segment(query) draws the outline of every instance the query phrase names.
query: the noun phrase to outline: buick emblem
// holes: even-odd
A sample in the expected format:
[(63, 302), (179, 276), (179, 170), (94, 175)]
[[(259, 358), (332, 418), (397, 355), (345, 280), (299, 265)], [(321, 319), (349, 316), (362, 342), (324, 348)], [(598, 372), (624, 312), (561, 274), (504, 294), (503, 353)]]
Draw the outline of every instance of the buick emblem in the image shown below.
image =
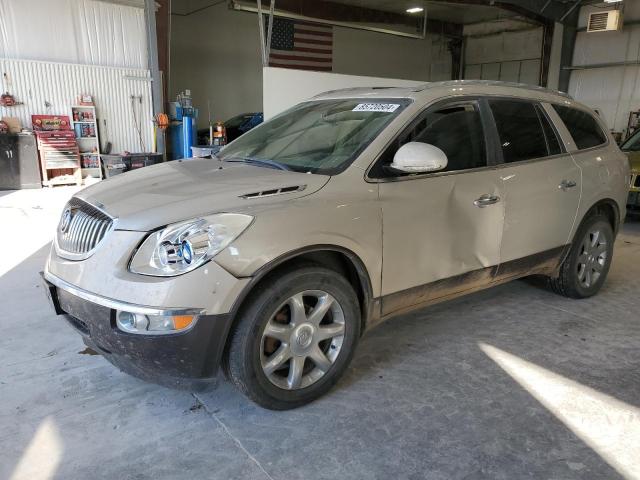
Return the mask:
[(311, 343), (313, 338), (313, 331), (311, 327), (307, 326), (303, 326), (298, 332), (296, 340), (297, 344), (301, 347), (304, 348), (308, 347)]
[(71, 222), (72, 218), (72, 214), (71, 209), (67, 208), (68, 209), (65, 209), (62, 215), (59, 228), (62, 233), (66, 233), (69, 229)]

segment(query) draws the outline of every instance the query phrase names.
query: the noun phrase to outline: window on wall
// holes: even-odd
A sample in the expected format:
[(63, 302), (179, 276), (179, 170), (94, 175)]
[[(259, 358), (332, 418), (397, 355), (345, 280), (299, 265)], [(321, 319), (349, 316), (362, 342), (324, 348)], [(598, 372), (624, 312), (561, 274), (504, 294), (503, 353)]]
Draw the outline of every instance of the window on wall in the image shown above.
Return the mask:
[(594, 117), (590, 114), (584, 111), (569, 107), (557, 105), (552, 105), (566, 126), (576, 145), (580, 150), (594, 147), (606, 143), (607, 138)]
[(402, 175), (397, 172), (392, 172), (385, 168), (392, 163), (395, 154), (400, 147), (409, 142), (420, 142), (430, 144), (439, 148), (447, 155), (448, 165), (443, 171), (457, 171), (483, 167), (487, 165), (487, 159), (483, 126), (477, 104), (473, 102), (457, 102), (449, 105), (430, 109), (421, 115), (404, 131), (397, 137), (393, 143), (383, 154), (380, 160), (369, 173), (372, 178), (378, 178)]
[(495, 121), (499, 136), (502, 149), (504, 163), (510, 163), (549, 156), (549, 149), (547, 145), (547, 139), (535, 104), (530, 102), (507, 100), (490, 100), (489, 102)]

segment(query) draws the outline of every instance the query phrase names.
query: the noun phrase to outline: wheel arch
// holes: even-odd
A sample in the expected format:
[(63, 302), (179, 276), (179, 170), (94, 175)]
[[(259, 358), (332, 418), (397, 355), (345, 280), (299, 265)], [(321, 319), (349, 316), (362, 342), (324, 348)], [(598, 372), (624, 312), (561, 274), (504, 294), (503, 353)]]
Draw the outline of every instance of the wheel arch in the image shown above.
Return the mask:
[(611, 225), (614, 235), (617, 235), (621, 221), (620, 214), (620, 208), (615, 200), (610, 198), (606, 198), (598, 201), (589, 208), (583, 216), (576, 230), (577, 233), (581, 225), (591, 216), (595, 214), (602, 214), (608, 219)]
[(363, 333), (370, 318), (375, 315), (374, 310), (373, 293), (371, 281), (367, 268), (359, 256), (346, 248), (333, 245), (313, 245), (294, 250), (280, 256), (265, 264), (256, 271), (251, 280), (235, 301), (231, 310), (231, 320), (224, 335), (225, 353), (227, 347), (229, 335), (236, 324), (240, 312), (250, 297), (255, 288), (263, 282), (283, 271), (290, 268), (295, 268), (296, 265), (313, 264), (326, 267), (344, 275), (354, 288), (361, 308), (361, 333)]

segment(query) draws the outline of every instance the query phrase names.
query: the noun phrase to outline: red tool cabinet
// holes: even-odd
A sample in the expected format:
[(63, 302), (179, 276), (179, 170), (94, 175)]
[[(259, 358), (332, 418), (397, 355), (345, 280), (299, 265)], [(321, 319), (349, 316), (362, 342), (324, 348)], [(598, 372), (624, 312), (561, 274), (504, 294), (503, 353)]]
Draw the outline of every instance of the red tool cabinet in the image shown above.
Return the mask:
[(71, 128), (68, 116), (43, 115), (32, 115), (32, 122), (35, 135), (36, 135), (42, 173), (43, 185), (50, 187), (55, 185), (68, 184), (82, 185), (82, 177), (79, 150), (74, 131)]

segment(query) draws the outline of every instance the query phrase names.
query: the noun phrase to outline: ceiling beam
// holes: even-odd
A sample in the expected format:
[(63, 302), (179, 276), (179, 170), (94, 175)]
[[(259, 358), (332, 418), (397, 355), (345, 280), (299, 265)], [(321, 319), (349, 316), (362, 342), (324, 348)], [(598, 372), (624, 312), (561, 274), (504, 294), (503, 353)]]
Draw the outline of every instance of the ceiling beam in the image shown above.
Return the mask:
[[(500, 8), (534, 20), (543, 26), (550, 21), (564, 23), (569, 19), (567, 12), (571, 14), (575, 7), (576, 0), (470, 0), (442, 0), (442, 2), (436, 0), (432, 3), (472, 5), (492, 6)], [(594, 3), (595, 0), (583, 0), (577, 5), (586, 5), (590, 3)]]
[[(399, 25), (414, 29), (416, 33), (422, 34), (423, 28), (422, 23), (423, 17), (410, 14), (390, 12), (372, 8), (340, 3), (338, 1), (276, 0), (276, 6), (277, 10), (285, 13), (289, 13), (308, 18), (314, 18), (330, 22), (351, 23), (367, 23)], [(454, 23), (431, 19), (427, 16), (427, 22), (426, 29), (427, 33), (435, 33), (445, 36), (458, 38), (462, 36), (462, 28), (461, 24)]]

